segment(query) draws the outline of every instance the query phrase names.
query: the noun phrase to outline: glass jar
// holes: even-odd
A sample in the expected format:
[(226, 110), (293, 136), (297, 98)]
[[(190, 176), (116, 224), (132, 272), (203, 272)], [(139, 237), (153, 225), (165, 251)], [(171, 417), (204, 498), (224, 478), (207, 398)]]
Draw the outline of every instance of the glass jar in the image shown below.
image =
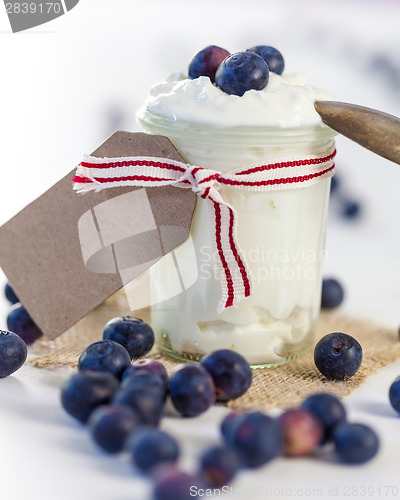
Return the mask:
[[(241, 353), (253, 367), (268, 367), (282, 364), (303, 354), (313, 346), (315, 325), (320, 309), (325, 233), (331, 178), (325, 178), (310, 186), (280, 191), (258, 192), (243, 191), (223, 186), (219, 190), (222, 198), (237, 210), (237, 240), (250, 268), (254, 289), (253, 294), (237, 304), (218, 313), (217, 308), (221, 293), (213, 247), (207, 201), (198, 197), (191, 226), (191, 238), (179, 248), (180, 256), (195, 250), (197, 264), (197, 280), (181, 293), (151, 307), (151, 322), (160, 348), (178, 359), (199, 361), (204, 354), (217, 349), (228, 348)], [(174, 122), (145, 111), (138, 115), (139, 124), (149, 133), (168, 136), (187, 163), (224, 172), (254, 164), (265, 164), (288, 159), (299, 159), (314, 154), (323, 154), (332, 151), (335, 132), (323, 125), (307, 128), (239, 127), (224, 128), (178, 121)], [(168, 263), (162, 260), (151, 269), (151, 286), (155, 291), (167, 285)]]

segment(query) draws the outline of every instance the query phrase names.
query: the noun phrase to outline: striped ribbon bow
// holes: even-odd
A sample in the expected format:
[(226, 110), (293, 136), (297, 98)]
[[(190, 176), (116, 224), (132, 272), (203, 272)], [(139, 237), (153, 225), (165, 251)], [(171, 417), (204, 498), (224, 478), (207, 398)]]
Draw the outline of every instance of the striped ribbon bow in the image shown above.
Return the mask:
[(224, 173), (163, 158), (151, 157), (134, 157), (100, 158), (88, 156), (79, 165), (73, 181), (75, 190), (82, 193), (92, 190), (101, 190), (107, 188), (121, 186), (153, 187), (170, 185), (182, 188), (190, 188), (196, 195), (209, 202), (212, 238), (219, 260), (222, 296), (218, 306), (218, 312), (230, 307), (251, 294), (253, 288), (249, 268), (237, 242), (237, 215), (235, 209), (223, 200), (219, 190), (222, 186), (251, 191), (275, 191), (310, 186), (322, 179), (333, 176), (335, 151), (333, 147), (327, 153), (311, 155), (302, 159), (247, 166), (228, 173)]

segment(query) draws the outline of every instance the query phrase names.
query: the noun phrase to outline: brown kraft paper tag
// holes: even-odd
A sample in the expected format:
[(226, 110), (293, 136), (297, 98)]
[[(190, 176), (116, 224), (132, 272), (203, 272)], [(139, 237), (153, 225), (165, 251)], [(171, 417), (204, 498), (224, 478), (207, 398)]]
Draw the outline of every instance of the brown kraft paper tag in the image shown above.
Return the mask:
[[(114, 187), (98, 192), (91, 191), (85, 194), (78, 194), (72, 189), (73, 170), (45, 193), (0, 228), (0, 265), (21, 302), (27, 309), (32, 318), (48, 338), (53, 339), (63, 333), (106, 299), (187, 239), (197, 196), (189, 189), (182, 189), (171, 186), (146, 188), (140, 187)], [(115, 133), (91, 154), (97, 157), (150, 156), (184, 161), (167, 137), (119, 131)]]

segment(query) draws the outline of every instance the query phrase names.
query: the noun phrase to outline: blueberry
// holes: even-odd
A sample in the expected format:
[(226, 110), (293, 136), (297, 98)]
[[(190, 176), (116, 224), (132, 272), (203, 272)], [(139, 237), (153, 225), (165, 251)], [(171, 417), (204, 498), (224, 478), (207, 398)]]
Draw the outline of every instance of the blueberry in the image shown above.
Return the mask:
[(323, 280), (322, 287), (321, 304), (321, 308), (325, 310), (333, 309), (339, 306), (342, 302), (344, 298), (344, 292), (342, 287), (340, 283), (336, 280), (332, 278), (328, 278)]
[(5, 296), (7, 299), (11, 304), (15, 304), (19, 302), (19, 299), (12, 288), (9, 284), (10, 283), (6, 283), (5, 288)]
[(27, 357), (27, 347), (24, 341), (16, 333), (0, 330), (0, 378), (7, 377), (19, 369), (24, 363)]
[(342, 202), (341, 213), (342, 216), (347, 219), (355, 219), (360, 216), (361, 212), (361, 206), (359, 202), (352, 200), (347, 200), (347, 199)]
[(340, 187), (341, 183), (340, 177), (336, 174), (331, 178), (330, 193), (332, 194), (337, 193)]
[(153, 500), (188, 500), (193, 497), (192, 492), (193, 487), (196, 488), (196, 478), (190, 474), (180, 469), (176, 466), (172, 464), (167, 464), (169, 465), (160, 466), (157, 471), (154, 477), (153, 496)]
[(334, 435), (334, 442), (336, 451), (342, 461), (352, 464), (359, 464), (364, 463), (372, 459), (377, 454), (380, 445), (378, 436), (373, 429), (366, 425), (355, 423), (344, 423), (336, 428)]
[(113, 404), (118, 404), (125, 405), (133, 409), (138, 415), (140, 423), (144, 425), (154, 426), (158, 426), (163, 415), (165, 395), (156, 392), (145, 387), (130, 387), (122, 388), (122, 386), (113, 399)]
[(243, 413), (241, 412), (235, 411), (231, 411), (222, 421), (220, 427), (221, 433), (225, 441), (229, 443), (230, 441), (236, 425), (239, 420), (243, 415)]
[(340, 332), (336, 332), (324, 336), (317, 344), (314, 351), (314, 358), (315, 364), (319, 371), (329, 380), (346, 380), (353, 376), (358, 370), (361, 364), (363, 355), (362, 348), (358, 341), (351, 336)]
[(284, 67), (284, 60), (282, 54), (278, 50), (271, 46), (259, 45), (246, 50), (257, 54), (264, 59), (264, 60), (268, 65), (270, 71), (277, 74), (282, 74)]
[(139, 425), (139, 419), (135, 412), (129, 407), (122, 405), (110, 405), (108, 406), (102, 406), (98, 407), (92, 412), (88, 421), (88, 425), (93, 439), (101, 448), (110, 453), (117, 453), (123, 450), (126, 439)]
[(111, 340), (120, 344), (125, 347), (129, 354), (132, 360), (145, 355), (151, 350), (154, 344), (154, 335), (153, 331), (149, 325), (141, 319), (126, 316), (124, 317), (118, 317), (111, 320), (105, 325), (103, 332), (103, 340)]
[(398, 376), (391, 385), (390, 389), (389, 390), (389, 399), (392, 406), (396, 411), (400, 413), (400, 376)]
[(211, 377), (207, 371), (200, 365), (188, 364), (181, 364), (175, 371), (169, 379), (170, 396), (173, 404), (177, 411), (184, 416), (196, 416), (206, 411), (215, 401), (215, 394), (214, 385)]
[(324, 429), (324, 433), (322, 443), (328, 442), (332, 440), (334, 430), (339, 425), (346, 421), (346, 412), (345, 408), (338, 398), (328, 393), (316, 393), (305, 399), (301, 405), (301, 408), (306, 409), (313, 413), (318, 418), (322, 424)]
[[(135, 372), (128, 376), (123, 377), (121, 386), (121, 390), (130, 389), (145, 389), (148, 391), (153, 393), (158, 396), (163, 400), (165, 400), (166, 394), (166, 387), (165, 383), (161, 378), (154, 374), (150, 372)], [(127, 368), (124, 373), (125, 374)]]
[(283, 447), (283, 441), (279, 421), (259, 412), (249, 412), (239, 419), (234, 427), (228, 443), (235, 450), (244, 466), (252, 468), (258, 467), (277, 457), (281, 454)]
[(310, 411), (304, 408), (294, 408), (286, 411), (280, 415), (279, 420), (283, 436), (284, 444), (284, 455), (289, 456), (303, 456), (311, 454), (321, 443), (323, 437), (324, 429), (320, 420)]
[(202, 358), (200, 365), (206, 369), (213, 379), (215, 388), (216, 399), (220, 401), (226, 401), (237, 398), (246, 392), (251, 385), (252, 377), (252, 372), (250, 367), (246, 360), (237, 352), (227, 349), (221, 349), (208, 354)]
[(94, 343), (88, 346), (82, 353), (78, 361), (78, 370), (90, 370), (108, 372), (119, 378), (120, 378), (123, 372), (130, 364), (131, 360), (129, 354), (125, 348), (120, 344), (111, 340), (102, 340)]
[(61, 392), (61, 403), (66, 412), (83, 423), (86, 423), (93, 410), (99, 406), (108, 404), (118, 389), (119, 385), (118, 379), (110, 373), (94, 371), (81, 371), (70, 378), (64, 386)]
[(243, 96), (245, 92), (252, 89), (257, 90), (261, 90), (265, 88), (268, 82), (269, 76), (269, 69), (267, 63), (258, 55), (252, 52), (245, 51), (233, 54), (226, 58), (220, 65), (217, 70), (215, 77), (215, 83), (223, 91), (228, 94)]
[(42, 336), (42, 332), (39, 328), (34, 322), (31, 318), (28, 312), (24, 306), (19, 304), (10, 311), (7, 317), (7, 329), (19, 335), (23, 339), (25, 343), (29, 345)]
[(213, 84), (215, 81), (215, 74), (217, 69), (224, 59), (230, 55), (228, 51), (218, 46), (210, 45), (197, 53), (189, 64), (188, 75), (191, 80), (203, 76), (208, 76)]
[(122, 376), (122, 380), (131, 375), (139, 373), (151, 373), (161, 378), (166, 385), (168, 382), (168, 374), (163, 364), (155, 359), (146, 358), (135, 361), (129, 366), (125, 370)]
[(133, 463), (142, 471), (148, 473), (157, 466), (167, 463), (175, 463), (178, 459), (180, 452), (179, 446), (175, 438), (166, 432), (156, 429), (143, 429), (134, 434), (128, 445), (132, 458)]
[(200, 467), (199, 476), (205, 486), (213, 488), (221, 488), (232, 480), (238, 471), (239, 465), (237, 457), (231, 448), (220, 446), (216, 446), (206, 450), (200, 458)]

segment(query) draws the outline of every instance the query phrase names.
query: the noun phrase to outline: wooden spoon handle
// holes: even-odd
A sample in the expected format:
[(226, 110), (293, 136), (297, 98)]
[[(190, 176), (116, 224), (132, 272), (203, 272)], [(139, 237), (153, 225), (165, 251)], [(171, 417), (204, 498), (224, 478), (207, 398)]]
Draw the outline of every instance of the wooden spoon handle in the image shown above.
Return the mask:
[(400, 119), (392, 115), (368, 108), (348, 103), (329, 101), (316, 101), (314, 105), (316, 110), (321, 117), (323, 122), (331, 128), (377, 154), (394, 162), (400, 164)]

